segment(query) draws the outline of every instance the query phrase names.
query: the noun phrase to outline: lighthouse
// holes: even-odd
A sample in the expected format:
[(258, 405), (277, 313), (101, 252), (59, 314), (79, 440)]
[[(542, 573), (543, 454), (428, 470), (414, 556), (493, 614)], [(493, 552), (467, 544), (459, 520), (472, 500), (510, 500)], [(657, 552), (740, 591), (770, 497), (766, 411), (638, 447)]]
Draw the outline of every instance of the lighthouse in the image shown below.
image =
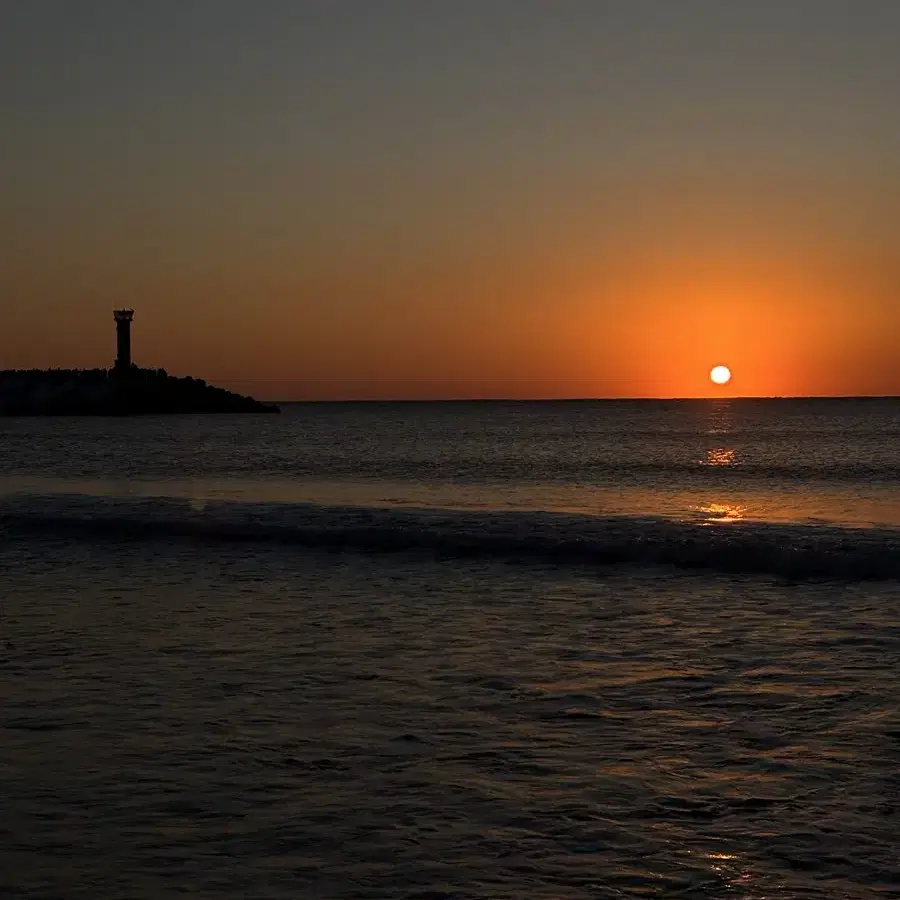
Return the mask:
[(131, 353), (131, 325), (134, 314), (134, 309), (116, 309), (114, 313), (117, 335), (117, 357), (115, 363), (115, 370), (124, 372), (129, 370), (132, 364)]

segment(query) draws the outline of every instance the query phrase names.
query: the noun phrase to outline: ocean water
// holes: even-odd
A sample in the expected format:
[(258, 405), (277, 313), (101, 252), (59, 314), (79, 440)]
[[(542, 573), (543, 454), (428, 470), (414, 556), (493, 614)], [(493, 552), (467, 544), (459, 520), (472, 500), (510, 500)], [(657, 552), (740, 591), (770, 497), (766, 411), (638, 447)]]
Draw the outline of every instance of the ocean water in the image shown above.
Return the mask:
[(900, 400), (867, 400), (289, 405), (280, 418), (0, 419), (0, 896), (29, 898), (461, 898), (865, 898), (900, 896)]

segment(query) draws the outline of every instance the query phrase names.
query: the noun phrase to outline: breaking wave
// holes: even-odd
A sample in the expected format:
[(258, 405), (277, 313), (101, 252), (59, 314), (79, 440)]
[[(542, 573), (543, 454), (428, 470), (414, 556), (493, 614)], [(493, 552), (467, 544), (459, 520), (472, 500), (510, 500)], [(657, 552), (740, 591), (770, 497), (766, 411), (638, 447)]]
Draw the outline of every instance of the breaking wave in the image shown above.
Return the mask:
[(693, 524), (658, 518), (623, 516), (608, 517), (544, 512), (473, 512), (452, 510), (339, 507), (310, 504), (219, 501), (194, 502), (167, 498), (127, 499), (72, 495), (35, 496), (19, 494), (0, 500), (0, 533), (61, 534), (81, 540), (183, 538), (206, 542), (251, 542), (369, 552), (422, 552), (443, 556), (481, 556), (515, 561), (590, 566), (665, 566), (686, 570), (767, 575), (796, 580), (900, 580), (900, 530), (796, 524), (741, 523)]

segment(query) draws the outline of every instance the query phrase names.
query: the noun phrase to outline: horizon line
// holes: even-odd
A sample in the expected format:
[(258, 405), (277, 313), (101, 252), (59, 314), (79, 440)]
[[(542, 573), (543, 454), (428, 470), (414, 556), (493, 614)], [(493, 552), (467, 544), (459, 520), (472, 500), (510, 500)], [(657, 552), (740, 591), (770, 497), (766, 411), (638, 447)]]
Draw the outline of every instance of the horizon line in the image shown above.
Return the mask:
[(629, 397), (569, 397), (541, 398), (490, 396), (484, 397), (416, 398), (405, 397), (365, 398), (337, 398), (269, 399), (264, 402), (284, 404), (414, 403), (581, 403), (600, 402), (604, 403), (623, 402), (691, 402), (761, 400), (900, 400), (900, 394), (844, 394), (826, 395), (734, 395), (730, 396), (662, 397), (645, 396)]

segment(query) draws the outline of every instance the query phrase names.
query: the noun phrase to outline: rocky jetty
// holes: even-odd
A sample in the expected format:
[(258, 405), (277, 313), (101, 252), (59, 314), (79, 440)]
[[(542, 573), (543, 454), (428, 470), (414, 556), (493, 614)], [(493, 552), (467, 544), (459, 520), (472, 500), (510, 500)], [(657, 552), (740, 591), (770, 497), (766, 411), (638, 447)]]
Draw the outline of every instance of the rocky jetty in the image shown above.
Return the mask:
[(52, 415), (131, 415), (225, 413), (278, 413), (280, 408), (208, 384), (202, 380), (189, 377), (174, 377), (159, 369), (144, 369), (133, 366), (127, 369), (53, 370), (0, 370), (0, 416)]

